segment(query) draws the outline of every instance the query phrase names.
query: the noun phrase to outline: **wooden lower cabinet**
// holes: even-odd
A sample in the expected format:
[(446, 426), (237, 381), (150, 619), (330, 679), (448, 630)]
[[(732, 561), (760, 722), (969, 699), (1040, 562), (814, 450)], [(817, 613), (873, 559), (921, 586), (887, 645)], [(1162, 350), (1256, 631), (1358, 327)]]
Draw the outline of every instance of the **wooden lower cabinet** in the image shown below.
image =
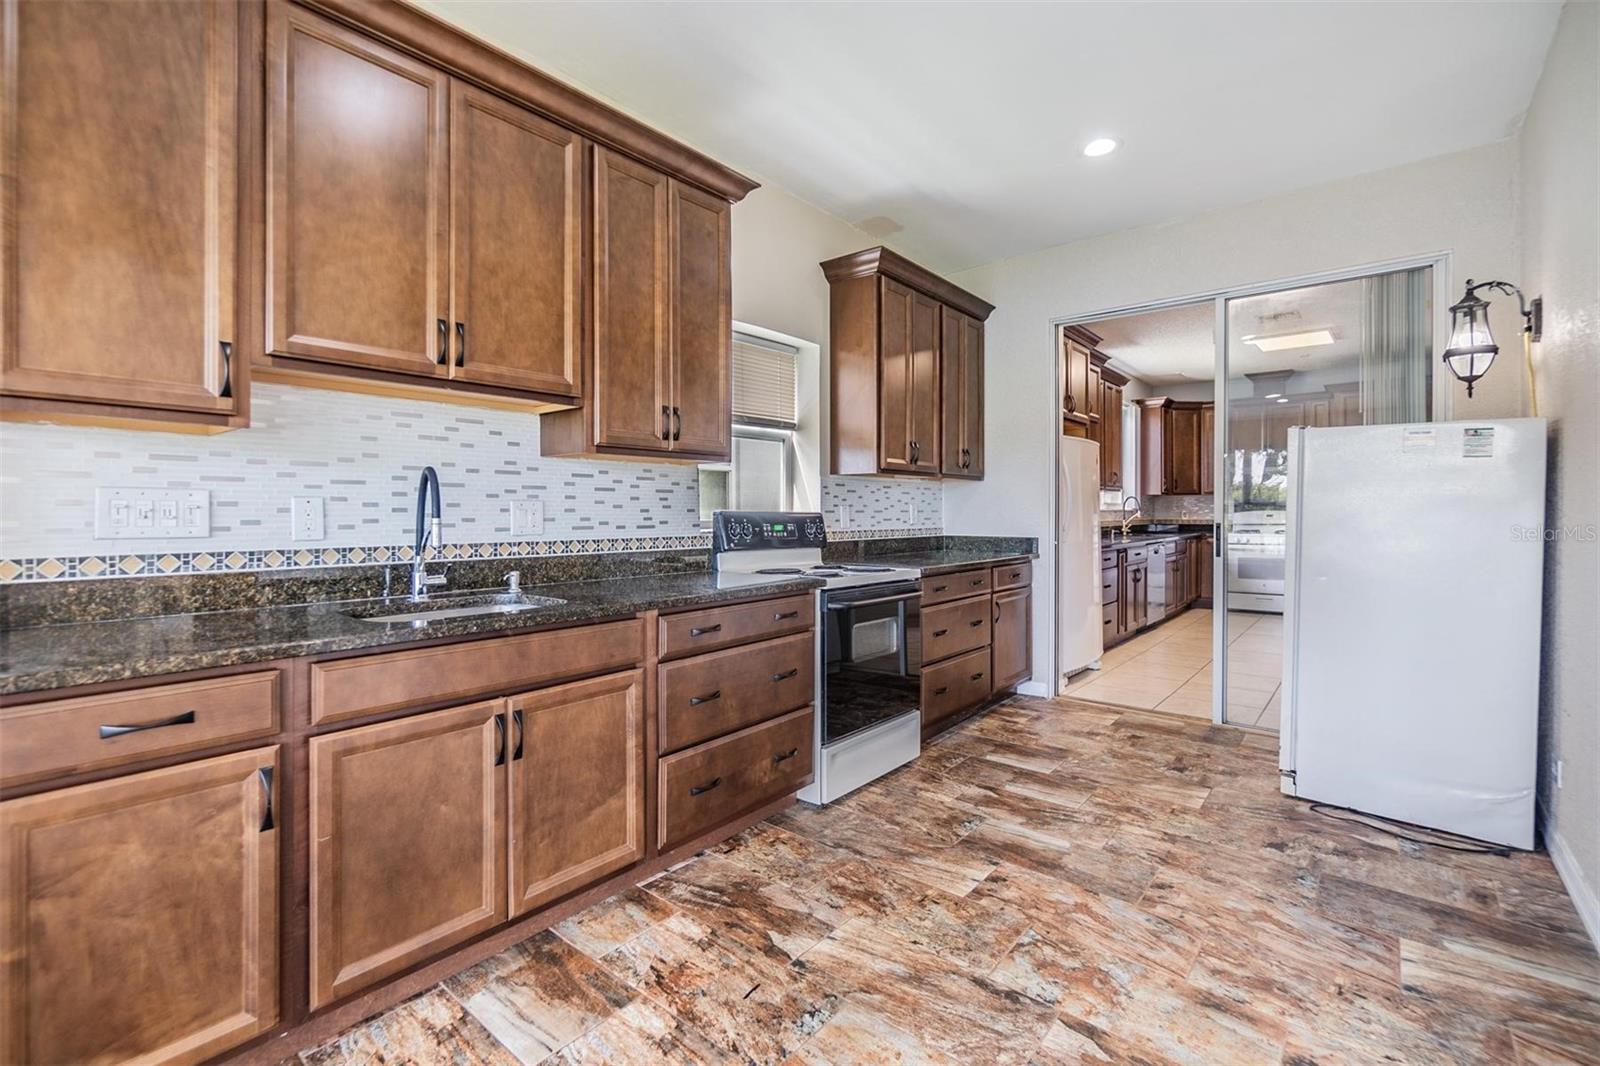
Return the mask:
[(921, 692), (924, 737), (930, 735), (930, 729), (936, 730), (947, 720), (984, 702), (994, 690), (990, 680), (991, 648), (984, 647), (943, 661), (931, 666), (925, 665), (922, 673)]
[(1122, 616), (1124, 632), (1131, 633), (1148, 624), (1148, 562), (1144, 560), (1134, 561), (1130, 560), (1124, 565), (1121, 601), (1123, 612)]
[(634, 670), (514, 697), (509, 702), (511, 720), (507, 872), (510, 880), (510, 917), (524, 914), (641, 860), (645, 853), (645, 721), (644, 672)]
[(10, 1063), (77, 1063), (134, 1060), (159, 1063), (193, 1063), (213, 1057), (270, 1028), (278, 1019), (278, 818), (274, 789), (279, 754), (275, 745), (0, 803), (4, 885), (0, 892), (0, 1012), (0, 1060)]
[(664, 852), (763, 804), (800, 789), (811, 780), (813, 769), (813, 708), (807, 707), (659, 760), (658, 811), (660, 849)]
[(993, 599), (991, 692), (1000, 692), (1028, 679), (1031, 675), (1031, 590), (1024, 588), (994, 594)]
[(507, 740), (503, 701), (490, 701), (349, 730), (310, 739), (310, 1005), (315, 1010), (499, 924), (507, 915), (504, 857)]

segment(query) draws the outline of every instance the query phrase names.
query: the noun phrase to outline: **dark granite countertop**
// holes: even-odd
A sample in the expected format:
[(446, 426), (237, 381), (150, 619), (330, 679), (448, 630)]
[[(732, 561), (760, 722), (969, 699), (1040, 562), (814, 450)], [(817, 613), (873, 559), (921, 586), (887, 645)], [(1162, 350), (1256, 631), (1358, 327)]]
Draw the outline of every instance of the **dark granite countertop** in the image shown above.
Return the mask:
[(987, 548), (972, 549), (949, 548), (943, 549), (872, 557), (872, 562), (918, 569), (925, 576), (933, 576), (985, 565), (999, 565), (1004, 563), (1037, 558), (1037, 553), (998, 550)]
[(0, 694), (16, 694), (301, 656), (385, 647), (452, 637), (471, 637), (629, 617), (647, 609), (671, 609), (808, 591), (822, 586), (817, 578), (794, 578), (738, 588), (718, 588), (713, 572), (626, 576), (523, 587), (525, 595), (560, 598), (564, 604), (524, 612), (439, 620), (423, 626), (360, 621), (343, 612), (382, 600), (324, 602), (38, 626), (0, 631)]

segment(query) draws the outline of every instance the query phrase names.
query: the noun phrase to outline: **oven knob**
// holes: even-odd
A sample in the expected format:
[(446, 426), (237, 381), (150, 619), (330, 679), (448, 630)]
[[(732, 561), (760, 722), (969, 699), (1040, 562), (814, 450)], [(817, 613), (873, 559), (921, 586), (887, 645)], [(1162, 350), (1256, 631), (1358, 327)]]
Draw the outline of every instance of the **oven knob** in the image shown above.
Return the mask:
[(742, 538), (747, 540), (751, 538), (753, 534), (753, 529), (752, 524), (748, 521), (741, 523), (739, 533)]
[(813, 540), (817, 539), (820, 531), (819, 524), (814, 520), (808, 520), (805, 525), (805, 533), (807, 538)]

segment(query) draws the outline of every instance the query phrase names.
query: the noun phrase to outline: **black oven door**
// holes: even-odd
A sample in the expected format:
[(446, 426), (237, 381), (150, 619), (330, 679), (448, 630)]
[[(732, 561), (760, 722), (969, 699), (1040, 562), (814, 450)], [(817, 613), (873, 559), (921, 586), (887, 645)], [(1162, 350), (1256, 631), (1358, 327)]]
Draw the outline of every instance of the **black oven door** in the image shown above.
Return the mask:
[(920, 585), (908, 582), (827, 592), (823, 602), (823, 745), (827, 745), (918, 708), (920, 701), (921, 650)]

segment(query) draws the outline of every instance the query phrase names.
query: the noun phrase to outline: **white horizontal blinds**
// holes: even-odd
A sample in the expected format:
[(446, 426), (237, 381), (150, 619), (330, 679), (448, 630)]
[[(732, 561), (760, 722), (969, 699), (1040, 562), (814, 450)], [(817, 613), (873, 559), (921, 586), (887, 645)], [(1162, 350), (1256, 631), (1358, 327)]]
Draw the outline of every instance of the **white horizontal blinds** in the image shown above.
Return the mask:
[(753, 425), (794, 428), (797, 420), (797, 349), (791, 346), (736, 332), (733, 336), (732, 394), (733, 418), (735, 422)]

